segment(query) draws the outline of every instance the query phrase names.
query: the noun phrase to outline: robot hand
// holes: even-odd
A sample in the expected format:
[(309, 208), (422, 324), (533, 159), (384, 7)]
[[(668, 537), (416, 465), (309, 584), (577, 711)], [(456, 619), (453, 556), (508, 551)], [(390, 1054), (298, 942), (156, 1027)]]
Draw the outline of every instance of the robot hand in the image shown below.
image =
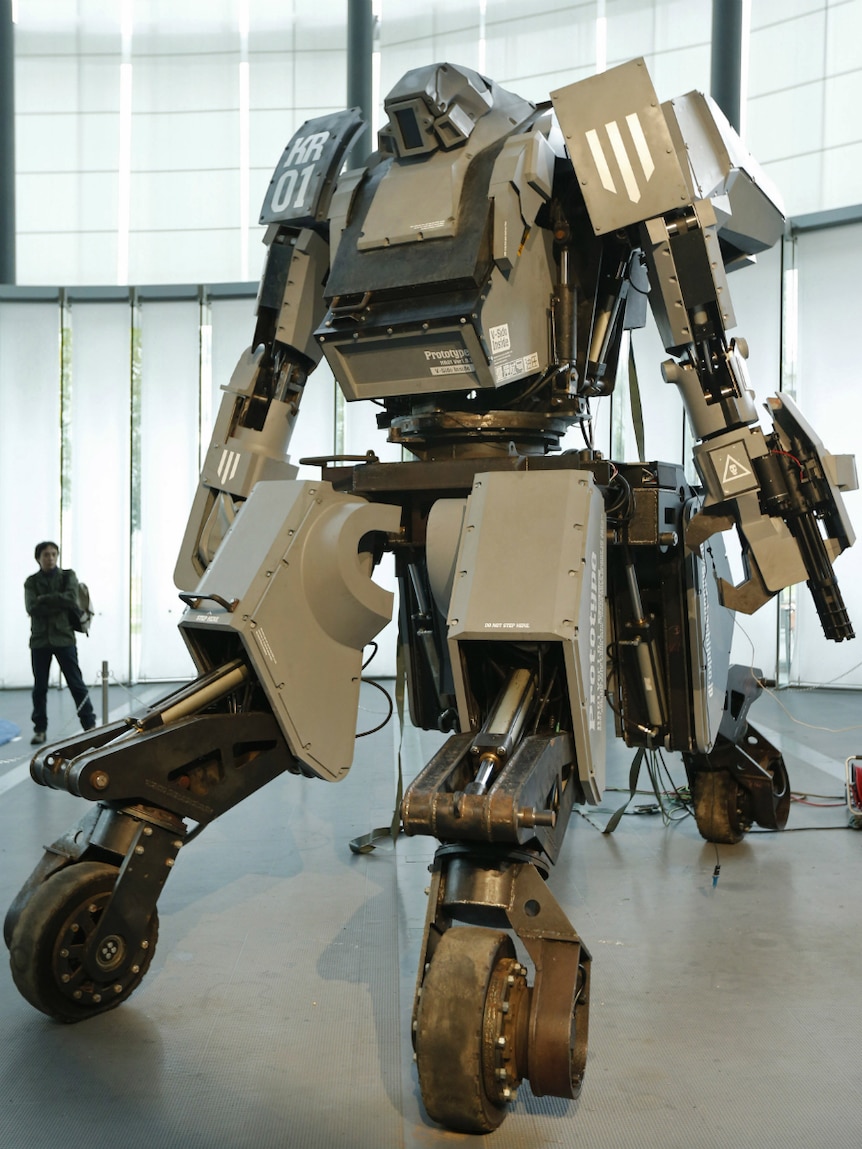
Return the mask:
[(685, 540), (693, 550), (714, 532), (735, 525), (741, 537), (747, 577), (738, 587), (721, 580), (722, 600), (727, 607), (750, 614), (782, 588), (804, 579), (809, 587), (826, 637), (836, 642), (855, 637), (832, 566), (833, 559), (856, 540), (840, 492), (858, 488), (854, 457), (829, 454), (790, 398), (778, 395), (767, 402), (775, 428), (765, 436), (758, 426), (736, 428), (696, 445), (694, 458), (708, 494), (702, 510), (691, 522)]

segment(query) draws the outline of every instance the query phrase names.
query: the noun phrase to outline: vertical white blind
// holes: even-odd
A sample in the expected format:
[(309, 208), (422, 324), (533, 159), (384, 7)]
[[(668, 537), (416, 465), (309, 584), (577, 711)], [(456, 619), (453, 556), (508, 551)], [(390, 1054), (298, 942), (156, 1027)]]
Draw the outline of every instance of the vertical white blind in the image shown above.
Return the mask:
[(192, 674), (192, 663), (176, 627), (183, 608), (173, 581), (173, 572), (194, 492), (198, 482), (200, 307), (197, 299), (166, 301), (144, 301), (140, 308), (140, 424), (139, 441), (140, 498), (136, 540), (139, 586), (132, 585), (132, 602), (139, 605), (139, 619), (133, 614), (133, 680), (184, 678)]
[(0, 301), (0, 489), (4, 493), (0, 503), (0, 600), (4, 604), (0, 632), (0, 684), (5, 688), (31, 683), (29, 646), (30, 624), (24, 608), (23, 582), (38, 567), (33, 556), (36, 543), (45, 540), (60, 542), (60, 395), (58, 371), (60, 315), (57, 301), (17, 303)]
[[(800, 235), (796, 244), (799, 287), (798, 403), (829, 451), (836, 453), (860, 453), (860, 426), (862, 422), (862, 397), (858, 370), (859, 286), (858, 253), (862, 244), (862, 224)], [(797, 597), (797, 643), (792, 675), (795, 682), (862, 686), (862, 640), (834, 643), (825, 639), (808, 592), (801, 587)], [(862, 637), (862, 543), (839, 557), (834, 569), (857, 634)], [(846, 495), (846, 504), (857, 531), (862, 529), (862, 492)]]
[(118, 677), (128, 679), (130, 660), (129, 608), (130, 573), (131, 415), (131, 308), (126, 302), (72, 302), (69, 310), (71, 318), (71, 374), (69, 428), (65, 449), (69, 452), (68, 489), (64, 492), (62, 533), (63, 565), (71, 566), (89, 586), (97, 613), (90, 636), (79, 639), (79, 662), (86, 682), (95, 683), (104, 660)]

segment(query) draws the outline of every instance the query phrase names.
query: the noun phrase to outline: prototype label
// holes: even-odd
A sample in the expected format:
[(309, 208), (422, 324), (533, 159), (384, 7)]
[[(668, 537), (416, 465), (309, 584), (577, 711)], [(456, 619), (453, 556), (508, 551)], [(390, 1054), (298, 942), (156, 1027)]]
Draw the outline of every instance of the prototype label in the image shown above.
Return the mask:
[(452, 349), (424, 350), (425, 359), (430, 363), (430, 375), (435, 376), (469, 374), (474, 372), (474, 366), (469, 351), (464, 348), (450, 348)]

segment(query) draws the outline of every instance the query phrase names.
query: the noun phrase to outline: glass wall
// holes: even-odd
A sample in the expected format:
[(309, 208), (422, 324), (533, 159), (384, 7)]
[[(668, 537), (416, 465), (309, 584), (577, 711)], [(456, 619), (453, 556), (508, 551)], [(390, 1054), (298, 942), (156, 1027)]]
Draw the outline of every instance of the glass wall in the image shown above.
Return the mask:
[[(21, 284), (197, 283), (257, 279), (262, 261), (258, 208), (282, 147), (304, 119), (345, 106), (347, 0), (287, 0), (279, 5), (259, 0), (20, 0), (16, 30), (18, 278)], [(417, 7), (412, 0), (377, 0), (376, 104), (407, 69), (445, 58), (476, 68), (530, 99), (543, 100), (555, 88), (636, 56), (645, 56), (661, 100), (710, 83), (711, 0), (432, 0)], [(749, 0), (744, 41), (747, 91), (743, 130), (749, 145), (782, 190), (791, 215), (862, 203), (862, 121), (853, 112), (862, 97), (862, 0)]]
[[(862, 387), (855, 341), (860, 305), (857, 254), (862, 244), (862, 225), (804, 232), (796, 238), (795, 267), (798, 295), (798, 324), (796, 370), (797, 401), (829, 450), (835, 453), (856, 453), (858, 470), (862, 471), (859, 427), (862, 423)], [(795, 625), (796, 637), (790, 671), (790, 681), (833, 683), (839, 686), (862, 686), (862, 653), (859, 640), (837, 644), (825, 640), (809, 594), (801, 587), (796, 597)], [(862, 545), (858, 545), (838, 558), (834, 569), (857, 634), (862, 636)], [(846, 506), (857, 533), (862, 534), (862, 491), (846, 495)]]
[(794, 216), (862, 203), (862, 124), (856, 111), (862, 100), (862, 53), (858, 50), (862, 33), (862, 3), (858, 0), (751, 0), (751, 23), (746, 142), (784, 194), (788, 213)]
[(26, 0), (18, 5), (15, 35), (19, 283), (100, 284), (210, 282), (257, 279), (262, 261), (258, 212), (273, 169), (287, 140), (306, 118), (345, 106), (346, 1), (293, 0), (277, 5), (258, 0)]

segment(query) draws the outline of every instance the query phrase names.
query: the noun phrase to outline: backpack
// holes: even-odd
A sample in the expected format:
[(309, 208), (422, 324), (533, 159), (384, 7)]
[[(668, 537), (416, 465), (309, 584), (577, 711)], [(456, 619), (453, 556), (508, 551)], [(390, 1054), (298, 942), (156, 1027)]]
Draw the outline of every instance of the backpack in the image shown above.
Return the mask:
[[(69, 610), (70, 621), (74, 630), (88, 636), (91, 623), (94, 616), (94, 612), (87, 584), (79, 581), (77, 585), (77, 606)], [(64, 591), (68, 580), (64, 579)]]

